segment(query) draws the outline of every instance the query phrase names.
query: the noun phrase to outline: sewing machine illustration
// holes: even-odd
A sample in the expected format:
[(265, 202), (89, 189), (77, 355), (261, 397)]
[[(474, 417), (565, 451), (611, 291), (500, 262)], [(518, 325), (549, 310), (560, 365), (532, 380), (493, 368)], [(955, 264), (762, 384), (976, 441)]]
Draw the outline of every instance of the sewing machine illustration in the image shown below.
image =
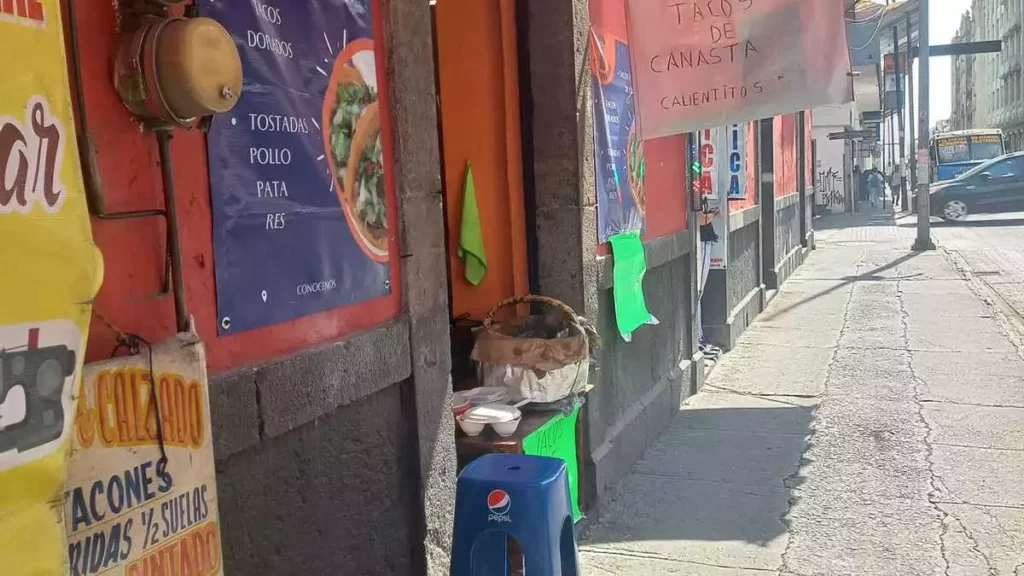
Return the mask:
[(39, 348), (39, 328), (29, 329), (27, 345), (4, 349), (0, 348), (0, 454), (11, 451), (24, 452), (44, 445), (60, 438), (64, 429), (65, 413), (63, 402), (67, 379), (74, 374), (76, 363), (75, 352), (64, 345)]

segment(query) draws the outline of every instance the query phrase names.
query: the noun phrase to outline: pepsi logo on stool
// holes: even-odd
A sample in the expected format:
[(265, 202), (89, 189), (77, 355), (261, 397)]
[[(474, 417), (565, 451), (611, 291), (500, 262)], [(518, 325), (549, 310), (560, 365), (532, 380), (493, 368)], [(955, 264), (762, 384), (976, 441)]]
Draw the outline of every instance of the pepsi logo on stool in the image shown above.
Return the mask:
[(504, 491), (500, 489), (495, 489), (488, 494), (487, 501), (487, 505), (490, 511), (488, 518), (488, 522), (511, 523), (511, 518), (509, 514), (511, 504), (511, 500), (509, 495)]

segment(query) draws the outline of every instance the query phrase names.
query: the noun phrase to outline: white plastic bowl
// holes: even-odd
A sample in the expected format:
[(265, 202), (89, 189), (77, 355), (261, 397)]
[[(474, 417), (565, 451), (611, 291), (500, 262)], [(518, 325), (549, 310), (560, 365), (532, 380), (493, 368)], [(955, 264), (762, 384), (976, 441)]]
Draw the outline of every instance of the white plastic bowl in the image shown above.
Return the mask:
[(521, 421), (521, 418), (517, 418), (513, 420), (505, 422), (493, 422), (491, 425), (499, 436), (506, 437), (513, 435), (516, 431)]
[(521, 414), (520, 410), (514, 407), (500, 404), (484, 404), (486, 405), (473, 406), (460, 416), (466, 420), (488, 424), (498, 422), (508, 422), (520, 418)]
[(470, 436), (477, 436), (482, 432), (486, 424), (482, 422), (477, 422), (464, 419), (462, 415), (458, 415), (456, 419), (464, 433)]

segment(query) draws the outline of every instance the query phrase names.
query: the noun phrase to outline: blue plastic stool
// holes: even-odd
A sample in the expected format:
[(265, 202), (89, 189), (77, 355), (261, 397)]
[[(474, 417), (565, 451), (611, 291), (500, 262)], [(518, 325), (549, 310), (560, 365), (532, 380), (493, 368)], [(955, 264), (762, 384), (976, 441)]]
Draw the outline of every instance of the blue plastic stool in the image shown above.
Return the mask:
[(508, 574), (507, 534), (514, 537), (524, 557), (525, 572), (529, 576), (579, 576), (577, 550), (566, 465), (561, 459), (510, 454), (488, 454), (476, 459), (465, 468), (458, 478), (451, 571), (451, 576), (499, 576)]

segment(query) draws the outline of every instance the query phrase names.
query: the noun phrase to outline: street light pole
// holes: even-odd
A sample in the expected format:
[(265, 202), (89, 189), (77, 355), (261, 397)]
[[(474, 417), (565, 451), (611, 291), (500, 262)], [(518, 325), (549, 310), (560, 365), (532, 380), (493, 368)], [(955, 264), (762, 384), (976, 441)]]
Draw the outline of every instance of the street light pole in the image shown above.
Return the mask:
[(909, 11), (906, 16), (906, 25), (907, 53), (906, 57), (907, 69), (907, 99), (909, 107), (907, 114), (907, 120), (910, 125), (908, 130), (910, 155), (907, 177), (902, 191), (901, 206), (903, 212), (907, 212), (911, 209), (908, 197), (908, 183), (910, 192), (914, 190), (917, 182), (916, 174), (915, 149), (915, 131), (913, 123), (915, 119), (913, 69), (914, 69), (911, 15)]
[[(896, 148), (895, 127), (896, 115), (895, 110), (890, 111), (889, 118), (887, 122), (889, 134), (889, 140), (891, 149), (890, 156), (890, 171), (886, 173), (887, 179), (891, 182), (890, 176), (894, 173), (898, 165), (896, 153)], [(897, 87), (896, 95), (897, 105), (899, 100), (899, 92)], [(898, 71), (895, 76), (898, 87), (899, 77)], [(896, 191), (893, 191), (893, 201), (895, 202)], [(885, 207), (884, 194), (883, 195), (883, 208)]]
[(885, 68), (883, 63), (882, 74), (881, 107), (881, 123), (879, 126), (879, 140), (881, 147), (881, 170), (883, 174), (887, 174), (887, 160), (889, 140), (887, 134), (886, 118), (887, 114), (886, 101), (885, 96), (887, 92)]
[(935, 247), (930, 238), (930, 200), (929, 196), (930, 176), (929, 146), (930, 136), (930, 73), (929, 0), (920, 0), (919, 31), (920, 81), (918, 141), (917, 146), (917, 169), (918, 173), (917, 196), (917, 237), (912, 250), (933, 250)]
[[(906, 159), (904, 112), (904, 94), (901, 88), (902, 79), (908, 72), (906, 62), (910, 61), (909, 55), (910, 47), (908, 42), (907, 50), (903, 55), (903, 59), (901, 64), (899, 45), (898, 25), (893, 25), (894, 59), (896, 63), (896, 84), (897, 116), (899, 151), (899, 161), (897, 165), (900, 172), (900, 190), (893, 190), (894, 202), (898, 193), (900, 197), (901, 204), (906, 210), (906, 179), (905, 175)], [(905, 76), (910, 82), (909, 76)]]

